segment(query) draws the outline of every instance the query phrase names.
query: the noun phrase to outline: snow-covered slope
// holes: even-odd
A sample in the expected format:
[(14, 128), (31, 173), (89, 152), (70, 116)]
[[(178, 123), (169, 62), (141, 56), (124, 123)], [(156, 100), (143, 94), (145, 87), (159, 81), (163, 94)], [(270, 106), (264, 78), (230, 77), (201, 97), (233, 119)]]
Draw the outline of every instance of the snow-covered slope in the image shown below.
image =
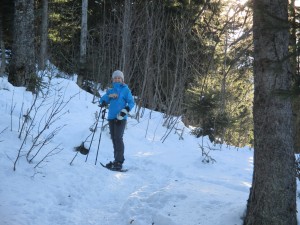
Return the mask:
[[(0, 181), (0, 225), (125, 225), (129, 224), (138, 225), (227, 225), (242, 224), (241, 218), (245, 209), (251, 183), (253, 166), (251, 149), (212, 145), (207, 138), (196, 138), (189, 134), (189, 130), (180, 122), (175, 126), (180, 134), (184, 128), (182, 141), (174, 129), (168, 134), (169, 130), (163, 126), (164, 119), (161, 113), (145, 110), (143, 117), (139, 121), (129, 117), (124, 136), (125, 146), (125, 168), (129, 169), (127, 173), (114, 172), (107, 170), (99, 165), (100, 161), (104, 163), (113, 159), (113, 151), (107, 125), (107, 121), (103, 121), (104, 127), (101, 139), (97, 165), (94, 165), (101, 128), (97, 129), (88, 159), (84, 155), (78, 154), (70, 166), (71, 161), (75, 155), (74, 149), (87, 139), (84, 147), (89, 148), (92, 135), (90, 130), (95, 122), (95, 114), (100, 108), (92, 102), (93, 96), (79, 89), (74, 81), (56, 78), (51, 80), (51, 88), (46, 99), (42, 104), (40, 97), (36, 103), (36, 117), (32, 118), (35, 124), (20, 152), (21, 158), (16, 162), (16, 171), (12, 169), (25, 135), (18, 139), (23, 114), (32, 106), (33, 96), (22, 87), (14, 87), (8, 83), (6, 78), (0, 78)], [(38, 140), (42, 141), (56, 129), (59, 131), (41, 150), (31, 163), (27, 162), (26, 155), (32, 144), (32, 139), (41, 131), (44, 121), (56, 110), (55, 122), (48, 127)], [(202, 163), (203, 157), (200, 145), (216, 162), (214, 163)], [(133, 109), (131, 115), (136, 114)], [(101, 118), (98, 126), (102, 124)], [(30, 155), (34, 155), (35, 149)]]

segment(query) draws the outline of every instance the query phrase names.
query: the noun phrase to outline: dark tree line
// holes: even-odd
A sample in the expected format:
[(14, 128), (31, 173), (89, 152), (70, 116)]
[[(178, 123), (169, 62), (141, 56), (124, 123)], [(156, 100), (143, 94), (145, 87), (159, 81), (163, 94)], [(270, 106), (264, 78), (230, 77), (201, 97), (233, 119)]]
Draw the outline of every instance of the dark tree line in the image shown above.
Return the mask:
[[(39, 65), (38, 69), (44, 69), (47, 58), (52, 63), (70, 74), (78, 73), (78, 85), (87, 90), (96, 93), (94, 82), (99, 83), (104, 90), (110, 83), (110, 75), (113, 70), (118, 68), (124, 71), (126, 82), (130, 84), (134, 94), (138, 97), (138, 106), (151, 108), (165, 113), (167, 118), (174, 116), (183, 115), (186, 124), (201, 128), (201, 132), (196, 131), (196, 135), (210, 135), (213, 141), (224, 141), (240, 146), (252, 143), (251, 102), (251, 83), (249, 77), (252, 66), (249, 62), (251, 54), (251, 44), (244, 45), (251, 37), (251, 31), (249, 27), (251, 15), (251, 8), (236, 3), (229, 6), (221, 1), (168, 1), (164, 0), (152, 1), (137, 0), (133, 1), (89, 1), (87, 6), (86, 1), (56, 0), (17, 1), (13, 4), (6, 0), (7, 7), (15, 9), (16, 14), (6, 14), (5, 18), (12, 19), (4, 27), (11, 32), (5, 32), (6, 39), (5, 43), (8, 49), (15, 42), (21, 44), (17, 39), (13, 41), (14, 33), (11, 28), (17, 12), (16, 3), (30, 4), (34, 9), (34, 26), (23, 33), (34, 35), (30, 40), (34, 40), (35, 50), (30, 57)], [(21, 63), (16, 68), (9, 66), (10, 81), (17, 85), (15, 79), (20, 76), (19, 71), (25, 66)], [(39, 79), (34, 79), (31, 75), (21, 83), (29, 87), (39, 85)], [(203, 95), (212, 107), (206, 108), (201, 99)], [(238, 29), (245, 34), (240, 37), (234, 37)], [(245, 86), (237, 92), (235, 86)], [(231, 16), (225, 16), (230, 7)], [(32, 74), (27, 68), (26, 74)], [(25, 39), (18, 35), (14, 37)], [(47, 32), (48, 38), (44, 38)], [(242, 15), (243, 10), (246, 14)]]
[[(141, 0), (131, 1), (89, 1), (86, 7), (86, 21), (82, 24), (84, 12), (84, 1), (58, 0), (14, 1), (4, 0), (1, 17), (3, 26), (3, 48), (13, 50), (13, 43), (18, 43), (20, 53), (24, 52), (23, 56), (14, 59), (32, 60), (30, 70), (27, 63), (19, 62), (17, 66), (15, 61), (9, 66), (10, 80), (16, 85), (24, 84), (34, 92), (34, 86), (39, 85), (39, 80), (31, 76), (37, 62), (39, 69), (45, 69), (46, 59), (70, 74), (78, 73), (78, 86), (97, 94), (94, 83), (100, 83), (104, 90), (110, 83), (110, 73), (117, 68), (123, 70), (126, 75), (126, 82), (129, 83), (135, 95), (139, 97), (138, 106), (161, 111), (168, 115), (183, 115), (184, 121), (187, 125), (192, 125), (198, 128), (193, 132), (198, 136), (209, 135), (212, 141), (225, 142), (240, 146), (247, 144), (253, 145), (252, 100), (253, 96), (252, 63), (253, 49), (252, 44), (251, 5), (241, 5), (234, 1), (229, 5), (219, 1), (145, 1)], [(34, 23), (31, 31), (25, 31), (25, 24), (16, 23), (23, 28), (16, 28), (17, 32), (13, 32), (13, 24), (17, 17), (18, 3), (31, 4)], [(22, 38), (19, 31), (23, 31), (24, 35), (35, 35), (30, 38), (33, 43), (23, 43), (26, 38)], [(294, 116), (298, 110), (297, 101), (294, 102)], [(24, 69), (26, 75), (18, 74)], [(21, 50), (23, 45), (30, 50)], [(290, 16), (295, 19), (298, 12)], [(22, 82), (17, 79), (23, 76)], [(295, 122), (300, 117), (295, 116)]]
[[(129, 1), (90, 1), (85, 6), (83, 0), (59, 0), (13, 1), (4, 0), (1, 16), (2, 31), (0, 36), (3, 49), (12, 49), (12, 62), (7, 68), (10, 75), (9, 80), (16, 85), (25, 85), (30, 91), (36, 91), (40, 81), (34, 76), (36, 62), (39, 69), (44, 69), (47, 59), (66, 72), (78, 74), (78, 85), (97, 94), (94, 83), (100, 83), (104, 90), (110, 83), (110, 73), (117, 68), (123, 70), (127, 81), (138, 98), (138, 106), (161, 111), (170, 116), (182, 115), (186, 124), (198, 127), (194, 132), (196, 136), (209, 135), (212, 141), (230, 143), (240, 147), (246, 144), (253, 145), (252, 101), (253, 95), (252, 64), (253, 50), (251, 38), (252, 32), (251, 20), (252, 14), (251, 4), (242, 5), (234, 2), (230, 4), (219, 1), (145, 1), (141, 0)], [(294, 116), (298, 110), (297, 101), (294, 102)], [(33, 10), (19, 8), (27, 6)], [(290, 17), (296, 19), (297, 12)], [(28, 14), (18, 13), (19, 10)], [(295, 122), (300, 117), (295, 116)], [(294, 42), (295, 47), (297, 36)]]

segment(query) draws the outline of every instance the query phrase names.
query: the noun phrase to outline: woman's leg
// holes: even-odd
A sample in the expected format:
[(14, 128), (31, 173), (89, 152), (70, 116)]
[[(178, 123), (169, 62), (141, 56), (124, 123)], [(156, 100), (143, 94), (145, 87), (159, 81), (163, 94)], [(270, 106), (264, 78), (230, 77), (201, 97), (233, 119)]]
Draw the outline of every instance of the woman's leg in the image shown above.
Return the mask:
[(124, 155), (124, 147), (123, 136), (126, 124), (126, 120), (123, 120), (119, 121), (115, 120), (113, 121), (109, 121), (109, 124), (112, 141), (114, 150), (114, 155), (115, 161), (119, 162), (122, 164), (124, 161), (125, 160)]

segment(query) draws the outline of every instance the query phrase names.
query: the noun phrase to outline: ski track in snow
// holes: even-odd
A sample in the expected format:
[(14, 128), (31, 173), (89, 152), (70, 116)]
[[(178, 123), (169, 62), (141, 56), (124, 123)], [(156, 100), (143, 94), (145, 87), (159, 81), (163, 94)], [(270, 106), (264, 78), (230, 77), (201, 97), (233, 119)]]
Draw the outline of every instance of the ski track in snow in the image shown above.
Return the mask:
[[(105, 224), (125, 224), (135, 224), (139, 225), (150, 224), (170, 225), (189, 224), (186, 220), (191, 214), (194, 218), (197, 213), (199, 216), (199, 224), (207, 218), (211, 216), (215, 216), (217, 220), (212, 224), (217, 224), (221, 219), (213, 214), (224, 207), (232, 207), (233, 210), (237, 210), (235, 206), (228, 202), (217, 201), (211, 200), (212, 195), (217, 195), (217, 191), (211, 191), (212, 185), (222, 193), (226, 195), (230, 195), (232, 191), (240, 191), (244, 195), (248, 195), (249, 188), (242, 185), (238, 185), (231, 183), (229, 179), (220, 180), (218, 176), (217, 179), (211, 179), (202, 175), (197, 173), (197, 165), (199, 168), (199, 159), (195, 159), (194, 165), (191, 165), (190, 173), (186, 174), (181, 171), (180, 162), (162, 163), (155, 159), (161, 156), (160, 151), (158, 147), (149, 145), (149, 149), (134, 155), (136, 158), (132, 157), (125, 163), (125, 168), (127, 164), (130, 172), (124, 173), (117, 173), (112, 175), (112, 171), (104, 171), (110, 176), (115, 176), (116, 180), (125, 179), (127, 185), (130, 184), (130, 188), (126, 187), (132, 192), (124, 194), (125, 198), (119, 202), (117, 201), (114, 207), (118, 209), (115, 215), (111, 214), (107, 219)], [(203, 192), (203, 196), (197, 199), (193, 196), (187, 196), (186, 189), (192, 192)], [(203, 205), (203, 201), (207, 201), (205, 207), (199, 208), (199, 205)], [(136, 172), (143, 175), (143, 177), (137, 176)], [(203, 186), (204, 183), (208, 183), (207, 187)], [(138, 160), (143, 156), (144, 160)], [(181, 216), (183, 210), (185, 216)], [(220, 215), (220, 217), (226, 217), (226, 215)], [(224, 190), (225, 186), (229, 190)], [(201, 223), (207, 225), (209, 223)], [(241, 215), (242, 212), (237, 212)]]

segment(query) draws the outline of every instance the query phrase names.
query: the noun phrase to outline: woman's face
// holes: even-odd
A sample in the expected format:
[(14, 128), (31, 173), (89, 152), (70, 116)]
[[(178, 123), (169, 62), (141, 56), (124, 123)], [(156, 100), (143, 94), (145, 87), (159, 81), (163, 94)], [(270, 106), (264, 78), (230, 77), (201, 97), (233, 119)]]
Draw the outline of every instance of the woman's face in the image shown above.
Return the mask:
[(121, 77), (114, 77), (113, 80), (113, 82), (122, 83), (123, 82)]

